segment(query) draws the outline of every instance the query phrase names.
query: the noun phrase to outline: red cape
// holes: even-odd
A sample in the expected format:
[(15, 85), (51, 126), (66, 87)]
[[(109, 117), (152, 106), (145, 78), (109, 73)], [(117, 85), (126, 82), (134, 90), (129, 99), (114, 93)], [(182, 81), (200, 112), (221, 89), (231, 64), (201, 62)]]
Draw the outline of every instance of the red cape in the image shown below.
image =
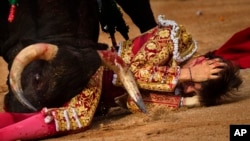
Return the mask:
[(217, 55), (229, 60), (233, 61), (234, 63), (238, 64), (241, 69), (250, 68), (250, 27), (236, 33), (223, 45), (218, 49), (214, 51), (215, 55)]

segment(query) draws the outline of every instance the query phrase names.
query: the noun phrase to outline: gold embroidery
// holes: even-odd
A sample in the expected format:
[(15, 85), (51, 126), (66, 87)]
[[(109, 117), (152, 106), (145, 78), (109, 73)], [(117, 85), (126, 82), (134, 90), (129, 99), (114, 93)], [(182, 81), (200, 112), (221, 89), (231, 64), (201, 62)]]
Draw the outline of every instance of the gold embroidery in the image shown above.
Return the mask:
[[(177, 51), (177, 57), (182, 59), (189, 56), (195, 49), (194, 42), (192, 39), (191, 35), (187, 33), (185, 28), (180, 24), (175, 32), (172, 25), (162, 27), (156, 27), (152, 29), (148, 32), (132, 40), (124, 42), (119, 52), (122, 57), (126, 63), (130, 65), (130, 69), (134, 75), (139, 87), (143, 89), (158, 91), (173, 92), (178, 80), (178, 72), (179, 60), (173, 60), (174, 52), (174, 43), (173, 39), (178, 40)], [(115, 84), (120, 85), (119, 81), (116, 81)], [(165, 67), (169, 65), (171, 67)]]
[[(181, 99), (181, 97), (172, 95), (170, 92), (170, 94), (168, 93), (159, 94), (155, 93), (151, 93), (145, 92), (146, 93), (142, 93), (142, 97), (146, 107), (148, 111), (152, 111), (152, 108), (164, 106), (163, 107), (173, 110), (179, 108), (179, 104)], [(131, 98), (128, 98), (127, 105), (127, 106), (131, 112), (135, 113), (140, 111), (139, 109)]]
[(54, 114), (53, 115), (55, 120), (57, 124), (57, 131), (64, 131), (82, 129), (86, 128), (90, 124), (94, 114), (100, 98), (102, 86), (102, 79), (104, 67), (100, 67), (96, 73), (89, 82), (86, 88), (79, 94), (73, 98), (71, 100), (65, 107), (62, 107), (57, 109), (53, 109)]

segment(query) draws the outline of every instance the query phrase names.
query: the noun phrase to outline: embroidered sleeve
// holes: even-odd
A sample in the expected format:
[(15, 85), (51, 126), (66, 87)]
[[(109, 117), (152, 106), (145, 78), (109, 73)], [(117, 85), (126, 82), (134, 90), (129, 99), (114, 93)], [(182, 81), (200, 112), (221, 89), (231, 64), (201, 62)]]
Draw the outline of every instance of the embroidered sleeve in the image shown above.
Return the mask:
[(89, 82), (86, 88), (79, 94), (73, 98), (63, 107), (50, 109), (49, 110), (52, 115), (55, 122), (57, 132), (73, 131), (78, 130), (83, 130), (87, 128), (90, 124), (94, 115), (96, 109), (98, 105), (101, 93), (102, 85), (102, 79), (103, 67), (101, 67)]
[(134, 72), (134, 76), (140, 88), (149, 90), (160, 91), (169, 92), (173, 92), (178, 82), (178, 78), (180, 73), (180, 67), (178, 66), (169, 68), (166, 66), (149, 66), (145, 65), (147, 66), (142, 67), (138, 69), (138, 67)]

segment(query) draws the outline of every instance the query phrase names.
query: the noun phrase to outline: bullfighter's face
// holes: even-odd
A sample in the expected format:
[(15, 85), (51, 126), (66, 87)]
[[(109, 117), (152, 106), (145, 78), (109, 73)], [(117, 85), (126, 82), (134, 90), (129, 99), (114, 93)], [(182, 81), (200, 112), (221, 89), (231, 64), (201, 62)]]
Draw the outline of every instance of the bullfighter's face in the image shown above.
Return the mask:
[(191, 81), (186, 81), (188, 82), (183, 82), (182, 85), (183, 90), (184, 94), (188, 94), (199, 95), (200, 91), (202, 88), (202, 87), (201, 83), (195, 83)]
[[(191, 95), (189, 94), (195, 95), (199, 95), (200, 91), (202, 88), (202, 84), (197, 82), (187, 81), (185, 82), (184, 82), (181, 84), (184, 94), (188, 94)], [(203, 56), (198, 56), (200, 57), (196, 57), (191, 59), (184, 65), (183, 64), (183, 68), (189, 68), (201, 63), (205, 60), (207, 59)]]

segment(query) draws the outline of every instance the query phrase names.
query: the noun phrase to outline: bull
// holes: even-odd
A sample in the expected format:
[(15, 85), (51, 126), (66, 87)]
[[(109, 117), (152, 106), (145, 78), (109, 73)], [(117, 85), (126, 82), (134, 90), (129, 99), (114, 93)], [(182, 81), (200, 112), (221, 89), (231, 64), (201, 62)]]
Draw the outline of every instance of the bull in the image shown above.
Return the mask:
[(77, 0), (73, 1), (65, 0), (19, 0), (19, 4), (15, 10), (14, 20), (10, 23), (7, 20), (10, 6), (7, 0), (2, 0), (0, 4), (0, 26), (1, 32), (0, 39), (1, 55), (8, 64), (9, 73), (7, 83), (9, 91), (5, 96), (4, 101), (5, 110), (11, 112), (32, 112), (41, 110), (44, 107), (58, 107), (62, 105), (67, 101), (79, 93), (86, 85), (91, 77), (101, 65), (106, 65), (119, 75), (124, 86), (140, 108), (145, 112), (145, 109), (139, 91), (133, 78), (128, 68), (116, 54), (105, 50), (109, 46), (97, 42), (99, 33), (98, 5), (96, 0)]

